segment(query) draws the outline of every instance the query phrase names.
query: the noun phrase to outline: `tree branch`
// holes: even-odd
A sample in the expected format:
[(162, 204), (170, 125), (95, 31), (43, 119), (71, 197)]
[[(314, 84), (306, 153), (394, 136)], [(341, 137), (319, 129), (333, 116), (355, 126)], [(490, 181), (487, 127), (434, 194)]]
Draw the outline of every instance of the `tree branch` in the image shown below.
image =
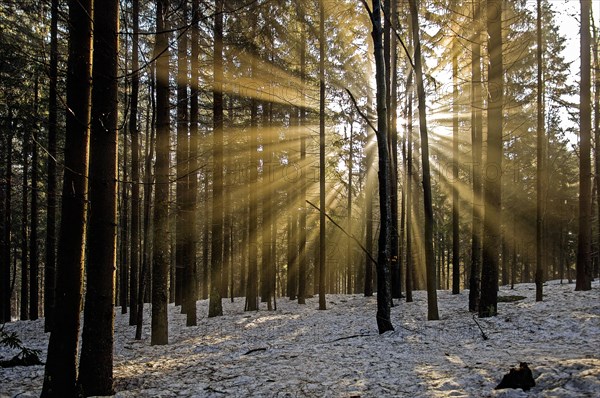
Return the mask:
[(327, 214), (314, 204), (308, 200), (306, 200), (306, 204), (307, 203), (316, 209), (321, 213), (328, 219), (348, 237), (354, 240), (362, 250), (375, 265), (377, 265), (377, 262), (373, 257), (367, 250), (360, 242), (357, 238), (351, 235), (347, 232)]
[(353, 104), (360, 116), (364, 119), (371, 129), (377, 132), (376, 128), (366, 115), (363, 113), (359, 107), (355, 98), (351, 92), (348, 88), (345, 88), (345, 90), (348, 94)]

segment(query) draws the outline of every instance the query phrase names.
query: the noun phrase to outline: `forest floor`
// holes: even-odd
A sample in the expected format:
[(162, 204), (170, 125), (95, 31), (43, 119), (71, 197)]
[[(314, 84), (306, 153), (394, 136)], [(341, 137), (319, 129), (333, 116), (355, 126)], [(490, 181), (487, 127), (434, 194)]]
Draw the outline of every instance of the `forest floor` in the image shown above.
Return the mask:
[[(198, 327), (187, 327), (178, 307), (170, 306), (169, 346), (150, 346), (148, 324), (144, 329), (144, 340), (134, 341), (135, 327), (128, 326), (128, 315), (116, 314), (114, 374), (116, 397), (490, 397), (597, 397), (600, 391), (600, 284), (597, 280), (589, 292), (574, 292), (574, 285), (552, 281), (545, 284), (544, 302), (535, 302), (534, 284), (518, 284), (513, 291), (508, 287), (501, 287), (499, 296), (525, 296), (523, 300), (499, 303), (499, 316), (477, 320), (487, 336), (487, 341), (467, 309), (468, 291), (455, 296), (446, 291), (438, 291), (441, 321), (427, 321), (426, 292), (415, 292), (413, 304), (399, 301), (392, 310), (393, 331), (378, 335), (375, 321), (376, 298), (359, 295), (327, 295), (327, 311), (317, 311), (318, 297), (308, 299), (306, 306), (280, 297), (276, 311), (243, 312), (244, 299), (224, 300), (224, 317), (206, 318), (208, 301), (198, 301)], [(0, 368), (0, 397), (38, 397), (42, 388), (44, 366)], [(16, 331), (27, 347), (41, 350), (45, 360), (48, 335), (43, 333), (43, 320), (14, 322), (6, 325), (5, 331)], [(537, 384), (528, 393), (521, 390), (493, 390), (510, 368), (518, 366), (520, 362), (528, 362)], [(0, 358), (8, 359), (14, 354), (5, 348), (0, 348)]]

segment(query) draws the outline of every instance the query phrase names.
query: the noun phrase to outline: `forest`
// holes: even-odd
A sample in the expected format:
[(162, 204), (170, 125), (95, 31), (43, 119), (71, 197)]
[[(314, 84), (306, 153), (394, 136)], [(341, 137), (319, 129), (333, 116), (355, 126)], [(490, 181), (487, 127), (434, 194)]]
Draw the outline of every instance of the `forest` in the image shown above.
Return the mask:
[[(515, 355), (497, 352), (507, 345), (540, 361), (538, 387), (550, 396), (587, 396), (600, 387), (600, 306), (600, 72), (598, 11), (592, 1), (414, 0), (0, 0), (0, 396), (452, 396), (491, 396), (496, 379), (515, 365)], [(373, 364), (410, 364), (424, 381), (413, 386), (389, 385), (385, 368), (351, 380), (334, 369), (339, 360), (355, 372), (363, 355), (374, 355)], [(438, 344), (445, 361), (461, 362), (456, 346), (463, 343), (472, 361), (494, 335), (497, 345), (481, 356), (488, 367), (477, 376), (464, 377), (423, 352), (423, 344)], [(175, 386), (175, 376), (189, 358), (206, 367), (188, 375), (197, 386)], [(276, 364), (281, 373), (261, 383), (251, 364)], [(142, 375), (155, 366), (154, 377), (167, 377), (150, 388)], [(437, 371), (463, 379), (427, 382)], [(579, 349), (544, 362), (546, 352), (569, 351), (574, 344)], [(298, 370), (290, 371), (287, 360), (299, 357)], [(519, 329), (532, 334), (519, 343)]]

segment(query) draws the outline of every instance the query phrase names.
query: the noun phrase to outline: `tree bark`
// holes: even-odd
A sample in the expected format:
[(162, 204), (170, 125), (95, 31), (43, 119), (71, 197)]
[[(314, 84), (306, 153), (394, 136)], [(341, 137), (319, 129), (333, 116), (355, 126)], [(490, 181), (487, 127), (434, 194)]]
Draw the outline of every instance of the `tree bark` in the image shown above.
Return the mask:
[(139, 172), (140, 168), (139, 159), (140, 152), (139, 143), (138, 114), (139, 80), (139, 0), (133, 0), (132, 5), (132, 22), (133, 26), (132, 49), (132, 67), (129, 130), (131, 138), (131, 178), (132, 182), (131, 189), (131, 231), (130, 254), (130, 273), (129, 296), (130, 311), (129, 316), (129, 325), (135, 325), (136, 321), (138, 301), (140, 258), (140, 194), (139, 181), (140, 177)]
[[(177, 182), (176, 187), (176, 227), (175, 277), (175, 305), (181, 305), (182, 313), (185, 313), (186, 306), (182, 304), (184, 296), (184, 287), (188, 285), (184, 280), (184, 275), (189, 259), (189, 223), (187, 209), (187, 203), (189, 196), (189, 148), (188, 125), (188, 68), (187, 55), (188, 47), (187, 32), (179, 32), (177, 43), (177, 134), (176, 165)], [(187, 0), (180, 0), (181, 25), (188, 25)]]
[(189, 219), (190, 228), (188, 236), (189, 241), (188, 246), (189, 253), (187, 257), (188, 261), (185, 266), (185, 278), (187, 283), (186, 287), (184, 304), (186, 305), (186, 326), (196, 326), (197, 322), (196, 306), (197, 296), (197, 265), (196, 258), (198, 233), (197, 222), (197, 194), (198, 190), (199, 148), (200, 140), (198, 128), (199, 96), (199, 20), (200, 16), (199, 7), (199, 0), (192, 0), (191, 12), (192, 20), (191, 43), (191, 73), (190, 122), (189, 159), (189, 194), (188, 201), (186, 202)]
[(473, 18), (474, 32), (471, 44), (471, 51), (472, 55), (471, 64), (472, 75), (471, 80), (471, 130), (472, 152), (473, 197), (471, 245), (471, 263), (469, 277), (469, 311), (478, 312), (481, 276), (481, 239), (482, 227), (481, 218), (484, 210), (481, 201), (482, 136), (483, 130), (481, 86), (481, 30), (480, 26), (481, 10), (481, 4), (479, 0), (475, 0), (473, 4)]
[(156, 126), (155, 201), (153, 217), (153, 249), (151, 299), (152, 305), (151, 345), (163, 345), (168, 344), (168, 310), (169, 291), (168, 284), (169, 278), (170, 248), (168, 228), (169, 220), (169, 147), (170, 126), (169, 105), (169, 56), (167, 15), (169, 7), (169, 0), (157, 0), (156, 39), (155, 53), (157, 57), (156, 66)]
[(305, 130), (306, 118), (306, 112), (304, 86), (306, 78), (306, 30), (302, 5), (298, 5), (298, 16), (301, 27), (300, 48), (300, 76), (302, 84), (301, 93), (302, 103), (300, 109), (300, 118), (299, 122), (300, 134), (300, 196), (299, 233), (299, 250), (298, 273), (298, 304), (305, 304), (306, 295), (307, 271), (308, 266), (307, 261), (306, 239), (307, 231), (307, 218), (306, 199), (307, 191), (306, 184), (307, 184), (305, 167), (306, 163), (306, 139), (307, 131)]
[(580, 0), (581, 18), (580, 53), (580, 73), (581, 77), (580, 86), (580, 143), (579, 206), (579, 228), (576, 270), (576, 290), (591, 290), (591, 285), (591, 169), (591, 160), (590, 156), (591, 144), (591, 98), (590, 94), (591, 88), (590, 69), (590, 0)]
[(543, 181), (544, 165), (543, 150), (545, 135), (544, 128), (543, 87), (542, 40), (542, 9), (541, 0), (537, 0), (537, 47), (536, 51), (537, 65), (537, 141), (536, 194), (536, 272), (535, 276), (536, 292), (536, 301), (543, 301), (543, 272), (544, 268), (543, 259), (543, 204)]
[(65, 169), (62, 196), (62, 213), (60, 225), (60, 239), (58, 243), (57, 265), (56, 303), (53, 328), (50, 337), (41, 397), (57, 397), (76, 396), (76, 371), (81, 302), (82, 282), (85, 243), (87, 200), (87, 181), (91, 80), (91, 18), (92, 5), (91, 0), (69, 0), (69, 52), (67, 64), (67, 91), (66, 135), (64, 161)]
[(380, 0), (374, 0), (373, 5), (373, 10), (371, 14), (371, 21), (373, 26), (372, 33), (376, 70), (377, 96), (377, 135), (378, 161), (379, 169), (378, 173), (380, 214), (380, 234), (378, 240), (377, 271), (377, 319), (378, 329), (380, 334), (394, 329), (390, 319), (391, 297), (391, 235), (392, 231), (391, 212), (391, 206), (389, 148), (387, 143), (388, 133), (386, 99), (385, 63), (383, 50), (381, 16), (381, 5)]
[(419, 111), (419, 125), (421, 141), (421, 147), (423, 174), (424, 205), (425, 221), (425, 234), (424, 238), (426, 270), (427, 279), (428, 317), (429, 320), (438, 320), (439, 316), (437, 302), (435, 259), (433, 245), (433, 213), (430, 176), (429, 153), (428, 136), (426, 120), (426, 101), (423, 81), (422, 62), (417, 0), (409, 0), (411, 11), (413, 41), (415, 50), (414, 58), (415, 66), (415, 74), (417, 86), (417, 92)]
[(88, 245), (86, 289), (81, 354), (79, 369), (79, 384), (85, 396), (113, 395), (113, 368), (115, 276), (117, 237), (117, 198), (118, 94), (118, 28), (119, 6), (118, 0), (102, 1), (102, 7), (94, 6), (93, 65), (93, 88), (92, 93), (89, 196), (90, 202)]
[(452, 63), (453, 85), (453, 127), (452, 150), (452, 244), (452, 294), (460, 294), (460, 235), (459, 194), (458, 190), (459, 178), (459, 118), (458, 67), (458, 37), (454, 37), (452, 49)]
[(29, 175), (28, 170), (29, 166), (28, 161), (30, 144), (28, 135), (24, 134), (22, 146), (23, 164), (22, 178), (21, 225), (21, 278), (20, 301), (20, 320), (29, 320), (29, 270), (28, 241), (29, 237), (28, 228), (29, 219), (28, 214), (28, 183)]
[(488, 122), (487, 147), (487, 157), (484, 170), (485, 175), (484, 184), (484, 211), (482, 253), (482, 270), (481, 293), (479, 309), (479, 317), (485, 317), (496, 316), (497, 310), (498, 271), (501, 236), (501, 181), (502, 159), (503, 103), (502, 5), (502, 0), (488, 0), (487, 7), (487, 27), (489, 38), (488, 47), (490, 62), (488, 77), (489, 97), (487, 118)]
[[(36, 121), (32, 134), (33, 140), (31, 147), (31, 201), (30, 203), (31, 215), (29, 247), (30, 265), (30, 285), (29, 292), (30, 296), (29, 303), (29, 319), (34, 320), (38, 320), (39, 310), (39, 288), (38, 235), (38, 184), (38, 151), (37, 147), (38, 137), (38, 125)], [(39, 78), (36, 73), (34, 85), (34, 112), (36, 120), (39, 118)]]
[(319, 310), (326, 310), (326, 299), (325, 295), (326, 287), (326, 234), (325, 213), (326, 209), (325, 196), (325, 67), (324, 69), (325, 61), (325, 13), (323, 1), (319, 2), (319, 78), (320, 82), (319, 89), (319, 169), (319, 205), (321, 210), (319, 213)]
[(222, 316), (222, 307), (220, 285), (223, 262), (223, 234), (224, 212), (222, 201), (223, 197), (223, 96), (222, 92), (223, 80), (223, 0), (215, 0), (214, 31), (214, 57), (213, 62), (214, 76), (213, 99), (213, 189), (212, 212), (211, 256), (210, 279), (209, 317)]

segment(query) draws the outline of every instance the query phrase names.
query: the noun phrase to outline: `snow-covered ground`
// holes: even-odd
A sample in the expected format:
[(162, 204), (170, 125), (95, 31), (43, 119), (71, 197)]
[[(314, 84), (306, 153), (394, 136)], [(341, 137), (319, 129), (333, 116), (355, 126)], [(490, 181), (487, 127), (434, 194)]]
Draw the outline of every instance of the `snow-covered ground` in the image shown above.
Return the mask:
[[(310, 299), (303, 306), (283, 298), (278, 299), (277, 311), (243, 312), (243, 298), (234, 301), (224, 300), (224, 317), (206, 318), (208, 302), (198, 302), (198, 327), (187, 327), (178, 307), (170, 307), (169, 346), (149, 346), (149, 326), (144, 327), (144, 340), (134, 341), (135, 327), (128, 326), (128, 317), (117, 310), (116, 321), (114, 370), (116, 397), (493, 397), (600, 397), (600, 285), (596, 280), (590, 292), (574, 292), (574, 285), (552, 281), (545, 284), (545, 302), (535, 302), (534, 284), (518, 284), (514, 290), (502, 286), (499, 296), (520, 295), (527, 298), (511, 303), (500, 303), (498, 317), (477, 320), (489, 338), (485, 340), (467, 308), (468, 292), (452, 295), (446, 291), (438, 292), (441, 321), (426, 321), (426, 293), (416, 291), (414, 303), (398, 302), (391, 312), (395, 331), (378, 335), (375, 322), (376, 297), (366, 298), (361, 295), (328, 295), (326, 312), (317, 310), (318, 297)], [(43, 379), (43, 366), (0, 369), (0, 397), (28, 397), (39, 396)], [(537, 384), (529, 393), (518, 390), (494, 390), (504, 373), (521, 362), (528, 362)], [(45, 359), (48, 336), (43, 333), (43, 320), (8, 323), (5, 330), (18, 332), (27, 347), (41, 349)], [(9, 358), (14, 354), (1, 347), (0, 357)]]

